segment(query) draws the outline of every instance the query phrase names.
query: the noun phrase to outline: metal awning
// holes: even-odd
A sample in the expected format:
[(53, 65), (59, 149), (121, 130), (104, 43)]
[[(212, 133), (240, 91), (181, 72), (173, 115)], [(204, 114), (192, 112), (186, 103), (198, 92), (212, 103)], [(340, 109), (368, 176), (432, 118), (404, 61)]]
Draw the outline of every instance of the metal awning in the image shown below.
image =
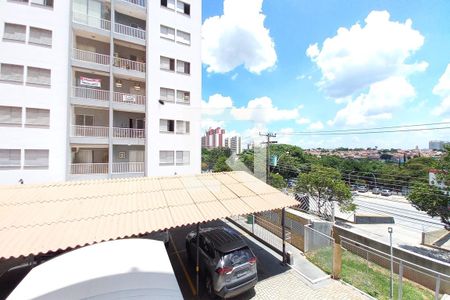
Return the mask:
[(160, 177), (147, 177), (120, 179), (67, 182), (55, 184), (5, 186), (0, 188), (0, 259), (33, 255), (82, 246), (103, 241), (134, 236), (151, 232), (233, 216), (283, 208), (298, 204), (295, 200), (247, 173), (237, 171), (225, 173), (211, 173), (192, 176)]

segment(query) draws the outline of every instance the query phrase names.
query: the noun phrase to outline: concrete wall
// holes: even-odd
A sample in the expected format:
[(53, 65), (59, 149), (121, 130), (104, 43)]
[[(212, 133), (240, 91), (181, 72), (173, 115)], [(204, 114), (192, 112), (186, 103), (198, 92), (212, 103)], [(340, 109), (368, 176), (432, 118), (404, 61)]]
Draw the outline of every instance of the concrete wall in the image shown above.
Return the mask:
[(108, 112), (107, 110), (95, 109), (88, 108), (82, 107), (75, 107), (73, 108), (72, 121), (71, 125), (75, 125), (75, 120), (76, 122), (75, 116), (78, 115), (89, 115), (94, 116), (94, 126), (109, 126), (109, 122), (108, 121), (109, 117)]
[[(117, 92), (131, 94), (137, 95), (141, 95), (145, 96), (146, 92), (145, 83), (146, 82), (133, 81), (124, 79), (120, 79), (122, 83), (122, 87), (119, 88), (119, 87), (114, 86), (114, 91)], [(140, 85), (140, 90), (136, 90), (134, 87), (134, 86), (136, 82), (138, 82)]]
[(427, 232), (423, 232), (422, 235), (422, 244), (432, 246), (434, 246), (434, 243), (442, 238), (449, 233), (449, 231), (445, 229), (440, 229), (442, 230), (438, 230)]
[(95, 40), (77, 36), (76, 39), (75, 43), (75, 48), (82, 50), (89, 51), (91, 51), (91, 48), (95, 48), (94, 52), (106, 55), (109, 55), (110, 51), (110, 47), (108, 43), (106, 43)]
[(128, 128), (129, 126), (129, 119), (135, 119), (133, 120), (140, 119), (145, 119), (145, 114), (140, 113), (136, 113), (119, 111), (114, 111), (113, 120), (113, 126), (115, 127)]
[[(114, 163), (129, 162), (129, 154), (128, 154), (130, 150), (143, 151), (145, 150), (144, 146), (134, 145), (135, 146), (118, 145), (114, 145), (113, 150), (113, 161)], [(125, 158), (119, 158), (119, 152), (126, 152)]]
[(125, 25), (130, 26), (130, 24), (136, 24), (138, 25), (140, 29), (145, 30), (146, 26), (146, 22), (143, 20), (126, 15), (116, 12), (115, 17), (115, 21), (118, 23)]

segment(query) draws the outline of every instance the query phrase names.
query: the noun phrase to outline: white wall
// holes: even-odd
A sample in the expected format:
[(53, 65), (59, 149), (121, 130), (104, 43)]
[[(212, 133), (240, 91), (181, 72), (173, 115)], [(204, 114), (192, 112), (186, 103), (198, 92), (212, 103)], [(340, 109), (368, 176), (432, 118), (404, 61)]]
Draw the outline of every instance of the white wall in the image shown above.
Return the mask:
[[(184, 1), (191, 2), (191, 15), (187, 16), (160, 6), (160, 1), (148, 1), (147, 68), (148, 79), (147, 94), (147, 175), (153, 175), (196, 174), (201, 172), (201, 130), (200, 126), (201, 84), (201, 50), (200, 46), (201, 38), (201, 1)], [(159, 166), (159, 150), (190, 151), (190, 164), (186, 166)], [(161, 118), (166, 119), (190, 121), (190, 135), (168, 135), (159, 133), (159, 122)], [(160, 87), (165, 87), (180, 90), (190, 91), (190, 105), (167, 103), (163, 105), (158, 103), (160, 96)], [(191, 71), (190, 75), (179, 74), (160, 70), (160, 55), (185, 61), (190, 62)], [(160, 24), (191, 33), (191, 45), (189, 46), (160, 38)]]
[[(51, 88), (32, 87), (24, 85), (17, 85), (0, 82), (0, 105), (6, 105), (50, 109), (50, 129), (0, 127), (0, 137), (1, 143), (0, 148), (7, 149), (49, 149), (49, 170), (0, 170), (0, 184), (17, 183), (21, 177), (25, 183), (34, 183), (65, 180), (67, 149), (66, 144), (67, 126), (67, 84), (68, 76), (69, 16), (69, 1), (55, 1), (55, 7), (51, 9), (16, 2), (0, 1), (0, 63), (7, 63), (51, 69)], [(27, 25), (52, 30), (52, 48), (48, 48), (34, 45), (2, 41), (5, 22)]]

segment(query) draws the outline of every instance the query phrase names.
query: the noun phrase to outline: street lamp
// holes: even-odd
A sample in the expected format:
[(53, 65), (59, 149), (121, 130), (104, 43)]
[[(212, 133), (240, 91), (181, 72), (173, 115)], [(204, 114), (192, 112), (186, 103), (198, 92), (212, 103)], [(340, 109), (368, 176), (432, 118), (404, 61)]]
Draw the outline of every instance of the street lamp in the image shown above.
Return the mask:
[(393, 252), (392, 239), (393, 229), (392, 227), (388, 227), (388, 231), (390, 238), (390, 299), (393, 299)]

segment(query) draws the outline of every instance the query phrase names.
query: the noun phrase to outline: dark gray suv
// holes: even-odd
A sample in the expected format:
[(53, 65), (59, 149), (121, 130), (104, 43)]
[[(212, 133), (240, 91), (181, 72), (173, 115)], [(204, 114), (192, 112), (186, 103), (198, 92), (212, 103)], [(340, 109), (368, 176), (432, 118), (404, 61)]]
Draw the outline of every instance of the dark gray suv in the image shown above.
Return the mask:
[[(251, 250), (237, 232), (229, 228), (223, 227), (215, 227), (213, 228), (202, 228), (199, 232), (199, 257), (200, 273), (205, 279), (205, 287), (207, 292), (211, 297), (218, 296), (224, 298), (228, 298), (236, 296), (254, 287), (258, 281), (257, 272), (256, 258)], [(186, 238), (186, 248), (189, 259), (194, 263), (196, 259), (196, 241), (197, 237), (196, 230), (188, 234)]]

